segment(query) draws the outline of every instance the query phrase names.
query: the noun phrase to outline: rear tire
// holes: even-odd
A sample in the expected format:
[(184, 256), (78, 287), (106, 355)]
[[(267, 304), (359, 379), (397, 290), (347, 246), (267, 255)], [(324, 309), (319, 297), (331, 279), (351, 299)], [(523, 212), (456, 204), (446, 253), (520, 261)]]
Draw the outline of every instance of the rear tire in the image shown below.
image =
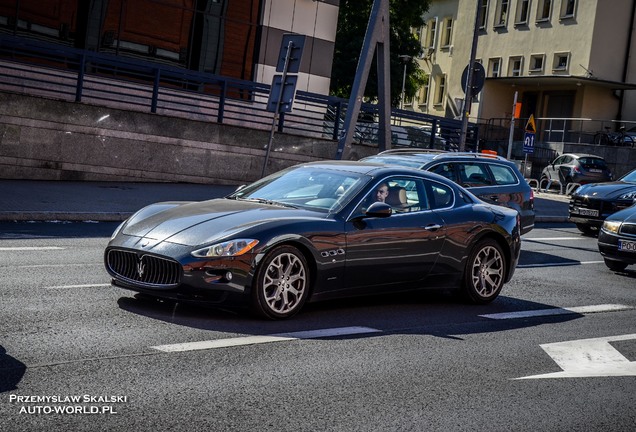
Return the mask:
[(625, 270), (628, 264), (621, 262), (608, 259), (604, 259), (605, 264), (610, 270), (620, 272)]
[(485, 239), (478, 242), (474, 247), (469, 255), (464, 272), (462, 287), (462, 292), (466, 300), (475, 304), (486, 304), (492, 302), (499, 294), (504, 284), (507, 266), (501, 246), (495, 241), (491, 239)]
[(283, 245), (275, 248), (264, 257), (255, 274), (252, 296), (252, 305), (255, 312), (262, 317), (273, 319), (285, 319), (297, 314), (308, 298), (310, 287), (310, 280), (309, 267), (303, 254), (296, 247)]

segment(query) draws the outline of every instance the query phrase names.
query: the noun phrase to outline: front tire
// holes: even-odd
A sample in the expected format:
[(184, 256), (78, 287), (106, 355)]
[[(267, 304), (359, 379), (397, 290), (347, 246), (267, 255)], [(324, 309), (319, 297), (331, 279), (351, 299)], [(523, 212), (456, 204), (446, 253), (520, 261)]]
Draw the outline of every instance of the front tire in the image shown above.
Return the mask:
[(486, 304), (491, 302), (499, 295), (504, 283), (506, 272), (506, 263), (502, 249), (498, 243), (491, 239), (486, 239), (477, 243), (469, 255), (464, 274), (462, 288), (463, 295), (470, 302), (476, 304)]
[(280, 246), (275, 248), (264, 257), (256, 272), (252, 296), (252, 303), (254, 311), (260, 316), (271, 319), (285, 319), (297, 314), (306, 301), (309, 294), (310, 286), (309, 268), (305, 257), (297, 248), (290, 246)]
[(585, 224), (579, 223), (577, 223), (576, 226), (579, 231), (586, 235), (588, 235), (592, 236), (597, 234), (597, 229), (591, 226)]
[(610, 270), (618, 272), (624, 271), (628, 265), (625, 263), (608, 259), (604, 259), (605, 264)]

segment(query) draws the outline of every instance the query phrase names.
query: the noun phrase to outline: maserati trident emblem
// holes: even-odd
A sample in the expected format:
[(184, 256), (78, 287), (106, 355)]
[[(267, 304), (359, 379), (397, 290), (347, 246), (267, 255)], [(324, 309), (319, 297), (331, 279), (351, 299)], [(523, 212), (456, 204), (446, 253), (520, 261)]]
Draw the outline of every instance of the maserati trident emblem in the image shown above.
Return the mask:
[(145, 270), (145, 264), (140, 260), (137, 264), (137, 272), (140, 278), (144, 276), (143, 275)]

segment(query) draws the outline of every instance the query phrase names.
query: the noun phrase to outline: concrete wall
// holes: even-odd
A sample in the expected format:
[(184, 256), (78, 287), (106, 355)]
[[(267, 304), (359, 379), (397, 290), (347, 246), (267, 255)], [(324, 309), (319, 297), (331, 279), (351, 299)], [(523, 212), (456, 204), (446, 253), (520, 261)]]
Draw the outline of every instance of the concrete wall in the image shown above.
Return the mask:
[[(141, 113), (0, 92), (0, 178), (13, 179), (166, 182), (184, 182), (210, 184), (241, 184), (260, 179), (270, 132), (144, 113)], [(336, 153), (337, 142), (275, 133), (267, 170), (268, 174), (291, 165), (308, 161), (333, 158)], [(358, 147), (354, 153), (361, 157), (378, 151), (374, 148)]]

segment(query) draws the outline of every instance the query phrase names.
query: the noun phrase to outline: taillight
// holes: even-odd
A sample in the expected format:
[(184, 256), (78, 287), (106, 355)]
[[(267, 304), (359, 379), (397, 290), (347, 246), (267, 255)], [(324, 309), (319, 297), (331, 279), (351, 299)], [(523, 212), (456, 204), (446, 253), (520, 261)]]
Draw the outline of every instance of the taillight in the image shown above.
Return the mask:
[(572, 172), (578, 174), (582, 173), (581, 172), (580, 168), (578, 167), (573, 167)]

